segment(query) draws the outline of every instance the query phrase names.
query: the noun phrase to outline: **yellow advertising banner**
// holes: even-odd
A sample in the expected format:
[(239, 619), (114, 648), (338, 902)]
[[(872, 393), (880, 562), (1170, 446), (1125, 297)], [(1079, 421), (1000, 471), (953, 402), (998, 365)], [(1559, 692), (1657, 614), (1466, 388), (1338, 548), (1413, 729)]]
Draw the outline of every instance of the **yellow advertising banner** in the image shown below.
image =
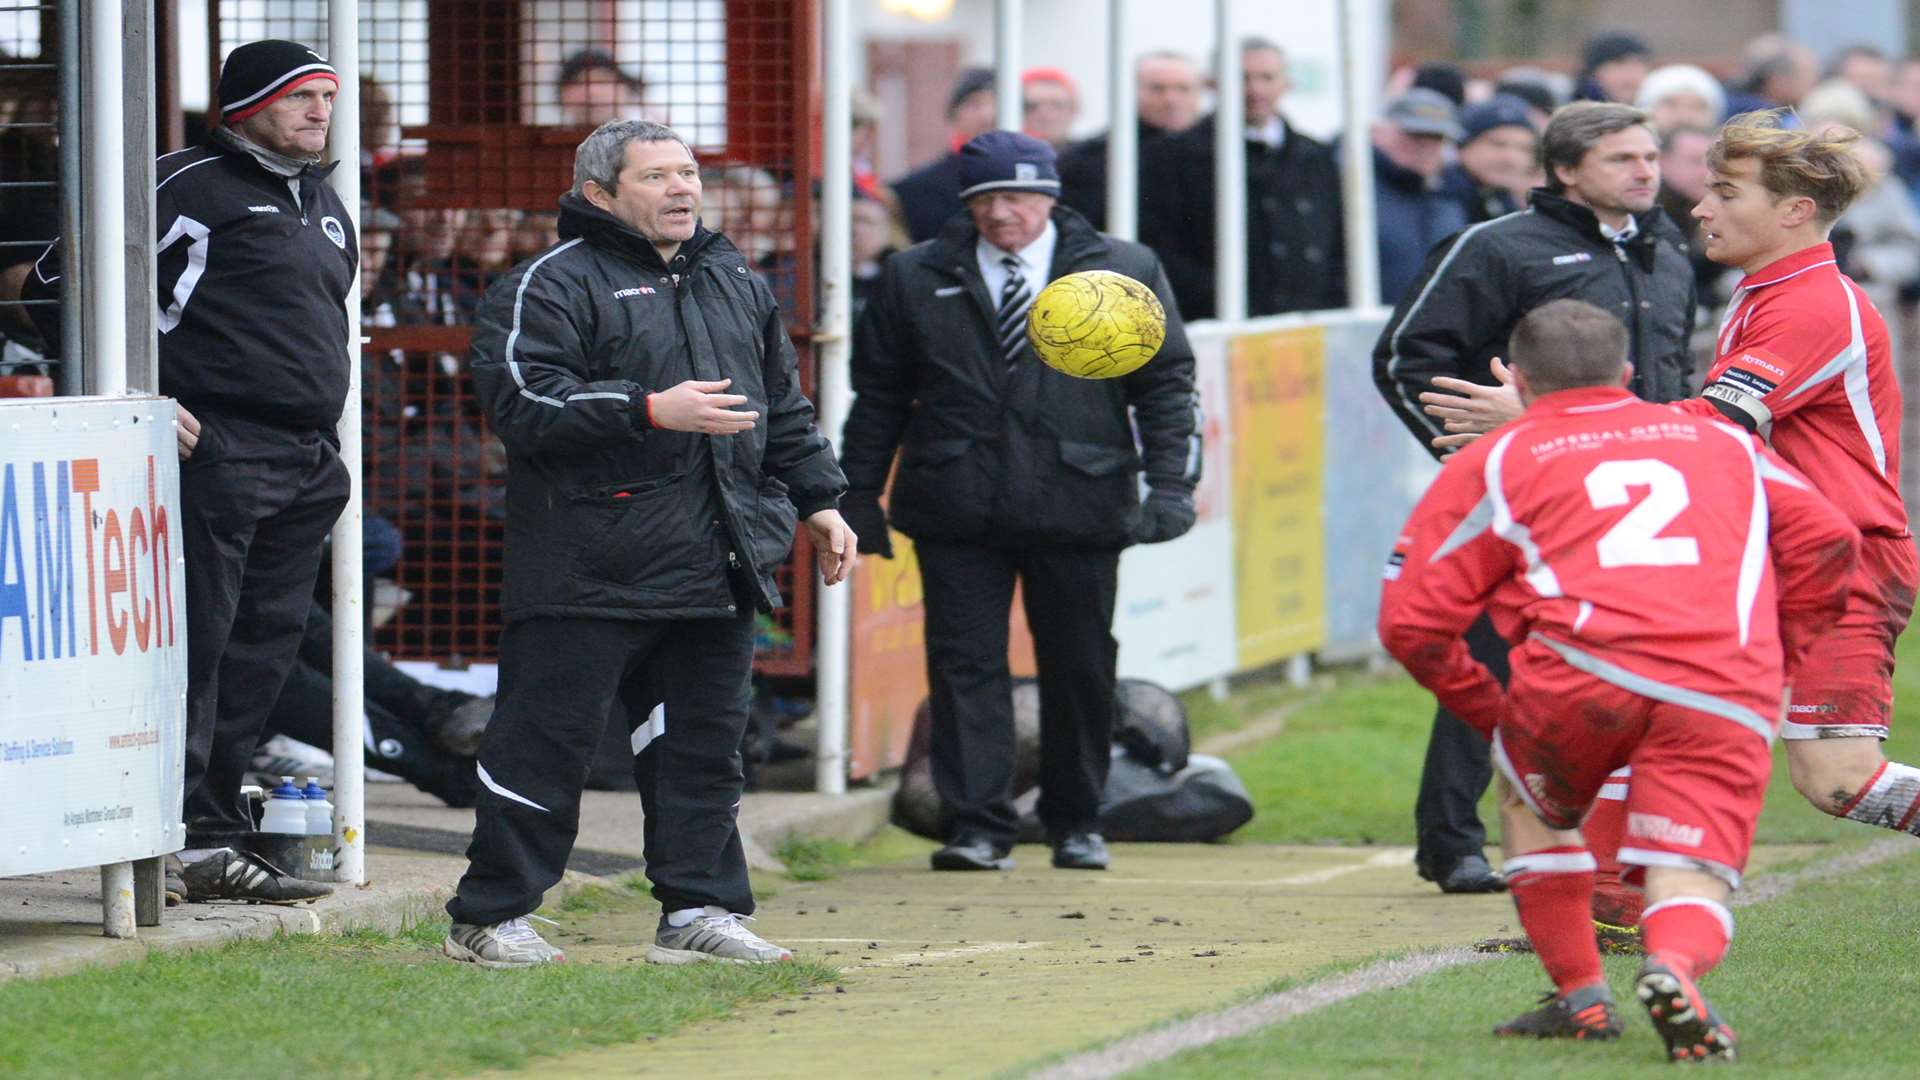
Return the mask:
[(1254, 668), (1320, 648), (1326, 637), (1323, 489), (1324, 329), (1304, 327), (1234, 337), (1228, 344), (1232, 404), (1235, 559), (1240, 669)]

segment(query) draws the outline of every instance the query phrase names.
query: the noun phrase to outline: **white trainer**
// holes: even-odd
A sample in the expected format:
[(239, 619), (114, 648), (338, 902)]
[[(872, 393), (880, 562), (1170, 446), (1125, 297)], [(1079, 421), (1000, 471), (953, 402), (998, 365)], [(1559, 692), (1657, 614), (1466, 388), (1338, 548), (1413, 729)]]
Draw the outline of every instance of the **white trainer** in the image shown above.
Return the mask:
[(649, 963), (671, 965), (705, 962), (727, 962), (745, 964), (775, 963), (793, 960), (791, 950), (767, 942), (744, 925), (751, 917), (732, 913), (715, 906), (707, 906), (701, 915), (685, 926), (675, 927), (663, 916), (646, 958)]
[(530, 926), (529, 917), (552, 923), (538, 916), (525, 916), (490, 925), (454, 923), (443, 944), (443, 953), (454, 960), (476, 964), (483, 967), (501, 969), (521, 968), (550, 963), (564, 963), (566, 959), (563, 951), (547, 942)]

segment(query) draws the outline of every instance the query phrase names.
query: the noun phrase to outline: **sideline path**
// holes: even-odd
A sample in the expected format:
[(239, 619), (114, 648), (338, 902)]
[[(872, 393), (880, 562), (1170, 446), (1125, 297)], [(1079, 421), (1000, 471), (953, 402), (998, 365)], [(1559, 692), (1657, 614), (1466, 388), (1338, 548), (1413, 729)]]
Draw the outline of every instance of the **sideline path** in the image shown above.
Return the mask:
[[(1444, 896), (1413, 873), (1410, 848), (1171, 845), (1114, 845), (1115, 869), (1105, 874), (1051, 870), (1044, 847), (1021, 846), (1012, 874), (932, 874), (922, 855), (817, 883), (762, 882), (778, 890), (761, 908), (756, 929), (801, 954), (842, 968), (840, 987), (746, 1007), (732, 1017), (659, 1039), (536, 1061), (512, 1076), (565, 1077), (670, 1076), (718, 1080), (739, 1077), (990, 1077), (1110, 1040), (1159, 1021), (1240, 1002), (1275, 980), (1337, 962), (1519, 933), (1507, 896)], [(568, 919), (560, 938), (574, 962), (635, 962), (653, 933), (651, 921)], [(1756, 851), (1755, 865), (1807, 854), (1807, 846)]]
[[(887, 867), (849, 871), (826, 883), (778, 883), (776, 897), (762, 905), (756, 929), (804, 956), (842, 967), (842, 988), (748, 1007), (734, 1017), (648, 1043), (611, 1047), (532, 1063), (516, 1076), (697, 1076), (704, 1080), (769, 1076), (984, 1076), (1133, 1031), (1156, 1018), (1225, 1004), (1280, 977), (1385, 951), (1516, 932), (1506, 897), (1444, 897), (1413, 874), (1410, 849), (1185, 845), (1114, 845), (1114, 870), (1104, 874), (1052, 870), (1042, 846), (1021, 846), (1014, 873), (932, 874), (921, 856)], [(651, 938), (652, 922), (571, 920), (560, 938), (575, 962), (625, 962)]]

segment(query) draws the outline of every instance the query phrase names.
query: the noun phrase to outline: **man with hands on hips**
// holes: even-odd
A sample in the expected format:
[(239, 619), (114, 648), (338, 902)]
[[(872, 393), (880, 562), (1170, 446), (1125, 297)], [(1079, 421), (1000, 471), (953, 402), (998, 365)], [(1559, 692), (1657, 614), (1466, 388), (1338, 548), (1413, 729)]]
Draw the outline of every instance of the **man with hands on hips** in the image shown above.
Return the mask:
[(854, 565), (857, 539), (835, 509), (846, 484), (799, 385), (794, 353), (770, 289), (726, 238), (700, 225), (700, 168), (674, 130), (648, 120), (604, 123), (577, 149), (573, 190), (561, 198), (560, 242), (498, 279), (477, 313), (472, 367), (480, 397), (509, 455), (499, 699), (476, 765), (482, 787), (467, 871), (447, 909), (455, 921), (443, 949), (452, 958), (503, 969), (565, 960), (526, 920), (568, 864), (589, 764), (613, 707), (627, 716), (643, 813), (645, 870), (664, 911), (647, 956), (650, 963), (775, 962), (792, 958), (744, 925), (755, 906), (736, 817), (744, 782), (739, 750), (748, 715), (756, 614), (781, 605), (774, 577), (804, 519), (827, 585), (842, 583)]

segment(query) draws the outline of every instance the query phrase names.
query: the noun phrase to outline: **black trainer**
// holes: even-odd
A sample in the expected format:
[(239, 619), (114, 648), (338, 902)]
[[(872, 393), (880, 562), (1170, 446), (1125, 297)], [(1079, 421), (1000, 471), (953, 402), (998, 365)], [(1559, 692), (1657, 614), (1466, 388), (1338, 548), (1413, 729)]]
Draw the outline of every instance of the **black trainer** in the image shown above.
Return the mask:
[(293, 877), (254, 853), (231, 848), (223, 848), (206, 857), (185, 864), (180, 876), (187, 902), (198, 903), (220, 900), (240, 901), (250, 903), (290, 904), (313, 901), (332, 894), (331, 886)]
[(1007, 847), (996, 844), (979, 834), (963, 833), (956, 835), (948, 844), (933, 853), (930, 860), (933, 870), (954, 871), (969, 871), (1012, 870), (1014, 864)]
[(1505, 1037), (1564, 1038), (1595, 1040), (1617, 1039), (1624, 1029), (1608, 987), (1601, 982), (1566, 995), (1551, 993), (1542, 996), (1542, 1006), (1493, 1028), (1493, 1035)]
[(1734, 1061), (1736, 1054), (1736, 1038), (1732, 1029), (1719, 1018), (1683, 968), (1655, 955), (1649, 957), (1636, 980), (1635, 991), (1665, 1043), (1670, 1059), (1677, 1062)]
[(1449, 864), (1421, 862), (1416, 865), (1421, 878), (1437, 883), (1443, 893), (1460, 894), (1492, 893), (1505, 891), (1507, 886), (1504, 877), (1492, 868), (1484, 856), (1474, 853), (1463, 856)]

